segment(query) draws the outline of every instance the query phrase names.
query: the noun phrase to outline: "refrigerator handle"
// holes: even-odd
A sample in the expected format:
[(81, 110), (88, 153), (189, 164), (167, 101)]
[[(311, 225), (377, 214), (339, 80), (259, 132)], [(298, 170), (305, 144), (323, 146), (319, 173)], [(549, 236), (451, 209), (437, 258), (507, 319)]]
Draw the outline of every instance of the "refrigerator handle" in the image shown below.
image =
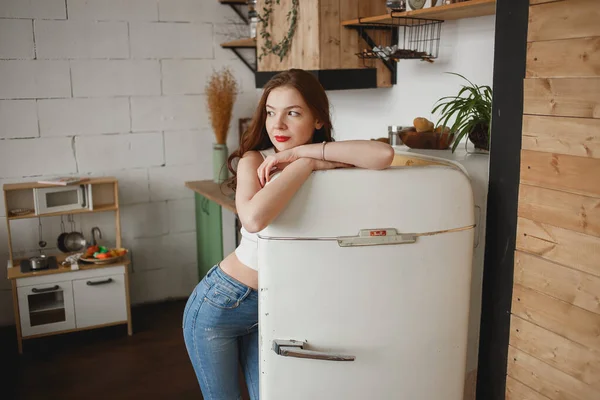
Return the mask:
[(274, 340), (272, 348), (275, 353), (285, 357), (290, 357), (321, 360), (332, 361), (355, 361), (355, 356), (324, 352), (306, 350), (302, 347), (307, 344), (304, 342), (293, 340)]

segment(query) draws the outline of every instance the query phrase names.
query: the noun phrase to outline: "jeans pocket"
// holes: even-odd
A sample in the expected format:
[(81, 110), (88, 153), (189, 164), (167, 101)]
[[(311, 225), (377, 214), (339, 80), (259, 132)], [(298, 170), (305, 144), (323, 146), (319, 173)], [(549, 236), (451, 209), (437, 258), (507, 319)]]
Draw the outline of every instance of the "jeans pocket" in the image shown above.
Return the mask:
[(182, 323), (182, 327), (185, 327), (186, 319), (191, 307), (195, 300), (197, 296), (197, 289), (194, 289), (194, 290), (188, 299), (183, 312)]
[(216, 282), (207, 292), (205, 295), (205, 300), (210, 304), (216, 307), (223, 309), (233, 309), (238, 307), (240, 303), (240, 299), (242, 296), (235, 293), (231, 290), (224, 286)]

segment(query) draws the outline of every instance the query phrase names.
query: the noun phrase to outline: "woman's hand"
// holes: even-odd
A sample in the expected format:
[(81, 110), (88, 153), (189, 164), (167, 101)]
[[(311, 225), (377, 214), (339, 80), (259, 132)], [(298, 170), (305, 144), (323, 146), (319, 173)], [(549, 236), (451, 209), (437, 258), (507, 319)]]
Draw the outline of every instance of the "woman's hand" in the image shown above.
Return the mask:
[(292, 147), (292, 149), (282, 151), (266, 157), (262, 164), (258, 167), (257, 171), (258, 177), (262, 187), (270, 180), (271, 173), (277, 170), (283, 170), (283, 168), (299, 158), (296, 149)]

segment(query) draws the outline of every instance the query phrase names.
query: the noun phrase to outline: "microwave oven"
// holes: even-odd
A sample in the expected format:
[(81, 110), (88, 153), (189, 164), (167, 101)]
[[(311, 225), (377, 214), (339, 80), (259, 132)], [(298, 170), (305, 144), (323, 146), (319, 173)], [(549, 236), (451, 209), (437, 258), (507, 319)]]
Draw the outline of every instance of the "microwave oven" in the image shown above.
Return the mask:
[(34, 188), (34, 203), (35, 211), (37, 215), (52, 213), (87, 209), (92, 210), (92, 185), (88, 184), (78, 185), (58, 186)]

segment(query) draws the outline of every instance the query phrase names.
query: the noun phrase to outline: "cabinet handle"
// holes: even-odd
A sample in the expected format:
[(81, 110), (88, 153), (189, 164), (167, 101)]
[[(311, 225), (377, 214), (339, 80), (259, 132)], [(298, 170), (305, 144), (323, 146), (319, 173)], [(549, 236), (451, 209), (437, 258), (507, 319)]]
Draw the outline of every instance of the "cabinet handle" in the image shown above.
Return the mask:
[(55, 286), (47, 288), (37, 289), (39, 288), (32, 288), (32, 292), (35, 293), (40, 293), (54, 291), (58, 290), (60, 288), (59, 285), (55, 285)]
[(110, 283), (114, 280), (111, 278), (107, 278), (106, 280), (98, 281), (88, 281), (85, 283), (89, 286), (99, 285), (104, 284)]

